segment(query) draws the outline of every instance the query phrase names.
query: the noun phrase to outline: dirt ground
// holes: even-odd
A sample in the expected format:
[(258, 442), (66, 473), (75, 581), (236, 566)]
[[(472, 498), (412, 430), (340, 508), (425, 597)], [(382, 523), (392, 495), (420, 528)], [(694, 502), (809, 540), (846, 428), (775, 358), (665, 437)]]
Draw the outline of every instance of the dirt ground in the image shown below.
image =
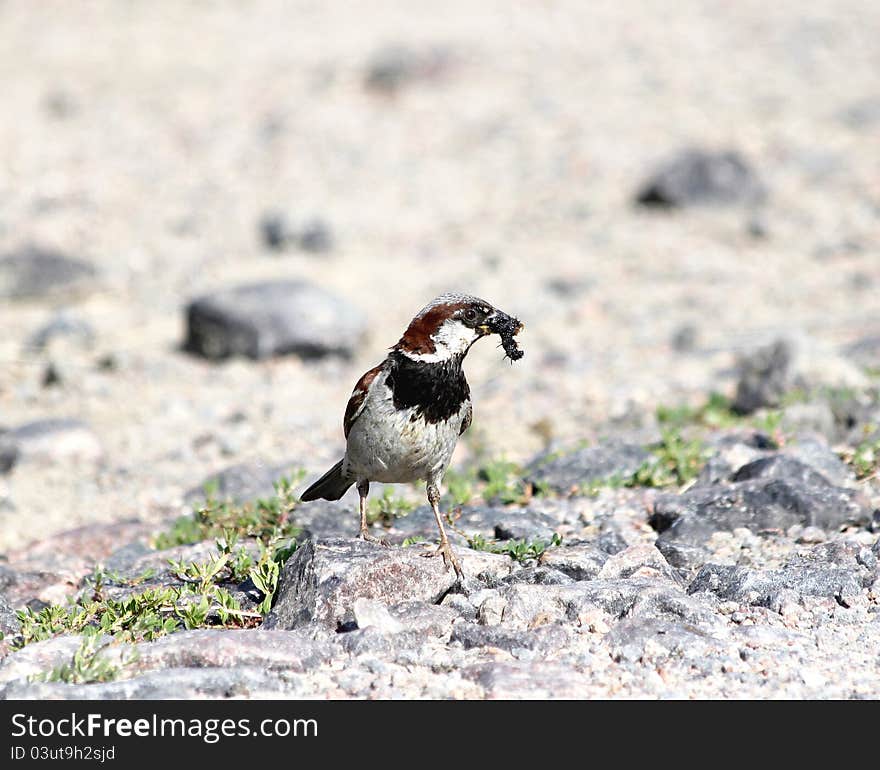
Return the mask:
[[(361, 373), (381, 360), (416, 310), (441, 291), (455, 289), (482, 296), (525, 321), (524, 359), (511, 367), (487, 341), (473, 350), (466, 365), (476, 405), (472, 438), (458, 448), (457, 463), (478, 448), (524, 461), (551, 439), (591, 438), (614, 418), (730, 388), (735, 354), (781, 333), (800, 335), (831, 351), (880, 330), (878, 236), (880, 232), (880, 4), (868, 0), (789, 2), (570, 2), (433, 2), (314, 3), (306, 2), (121, 3), (8, 0), (0, 5), (0, 63), (5, 119), (0, 122), (0, 255), (31, 243), (88, 260), (100, 270), (92, 291), (76, 297), (0, 304), (0, 427), (48, 417), (76, 417), (90, 424), (104, 449), (99, 463), (22, 464), (0, 480), (0, 550), (85, 522), (172, 516), (184, 492), (213, 471), (244, 460), (293, 461), (315, 475), (342, 453), (341, 419), (349, 392)], [(370, 331), (354, 360), (207, 363), (180, 352), (186, 301), (216, 288), (268, 277), (303, 277), (343, 297), (366, 313)], [(685, 145), (741, 151), (769, 189), (764, 205), (657, 212), (635, 208), (632, 196), (657, 162)], [(319, 216), (331, 226), (335, 246), (328, 254), (271, 253), (259, 242), (258, 221), (271, 208), (300, 220)], [(64, 350), (60, 386), (41, 386), (47, 356), (29, 351), (25, 341), (60, 308), (93, 326), (94, 347)], [(438, 65), (389, 95), (364, 87), (370, 60), (388, 45), (401, 45)], [(671, 340), (686, 325), (694, 328), (693, 348), (678, 352)], [(109, 354), (117, 363), (111, 371), (95, 363)]]

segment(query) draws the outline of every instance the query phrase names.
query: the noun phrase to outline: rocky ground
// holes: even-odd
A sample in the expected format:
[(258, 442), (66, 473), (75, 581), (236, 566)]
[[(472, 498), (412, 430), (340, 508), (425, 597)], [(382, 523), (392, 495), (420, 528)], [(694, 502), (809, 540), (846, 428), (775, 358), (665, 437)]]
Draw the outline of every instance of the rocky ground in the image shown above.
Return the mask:
[[(876, 303), (880, 193), (878, 6), (868, 2), (681, 4), (674, 15), (652, 3), (530, 5), (447, 3), (440, 19), (431, 3), (382, 1), (357, 18), (343, 7), (264, 0), (190, 8), (171, 2), (129, 5), (97, 0), (83, 4), (6, 2), (0, 8), (6, 120), (0, 128), (0, 594), (4, 697), (879, 697), (878, 571), (880, 314)], [(476, 419), (458, 448), (444, 498), (468, 578), (457, 582), (428, 551), (434, 525), (419, 488), (375, 489), (372, 514), (389, 547), (354, 542), (353, 501), (299, 505), (294, 494), (342, 454), (341, 416), (352, 385), (395, 342), (415, 309), (449, 288), (481, 295), (524, 321), (524, 359), (511, 366), (485, 341), (467, 359)], [(276, 498), (272, 482), (292, 478)]]

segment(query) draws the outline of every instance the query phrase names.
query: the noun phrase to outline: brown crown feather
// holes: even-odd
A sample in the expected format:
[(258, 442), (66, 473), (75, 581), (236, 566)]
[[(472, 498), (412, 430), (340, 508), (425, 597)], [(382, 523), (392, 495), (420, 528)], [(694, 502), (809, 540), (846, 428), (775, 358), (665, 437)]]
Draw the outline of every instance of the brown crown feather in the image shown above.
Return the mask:
[(436, 353), (436, 347), (433, 337), (443, 323), (459, 310), (469, 305), (471, 301), (456, 301), (430, 305), (414, 318), (394, 348), (396, 350), (400, 350), (419, 355)]

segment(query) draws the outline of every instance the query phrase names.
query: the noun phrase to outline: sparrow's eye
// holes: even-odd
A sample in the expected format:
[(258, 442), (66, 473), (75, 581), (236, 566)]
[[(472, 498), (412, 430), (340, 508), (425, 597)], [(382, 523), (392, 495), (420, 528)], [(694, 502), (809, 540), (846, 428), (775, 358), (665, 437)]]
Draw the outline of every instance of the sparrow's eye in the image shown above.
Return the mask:
[(478, 314), (475, 309), (471, 308), (467, 308), (464, 312), (464, 319), (469, 322), (476, 322)]

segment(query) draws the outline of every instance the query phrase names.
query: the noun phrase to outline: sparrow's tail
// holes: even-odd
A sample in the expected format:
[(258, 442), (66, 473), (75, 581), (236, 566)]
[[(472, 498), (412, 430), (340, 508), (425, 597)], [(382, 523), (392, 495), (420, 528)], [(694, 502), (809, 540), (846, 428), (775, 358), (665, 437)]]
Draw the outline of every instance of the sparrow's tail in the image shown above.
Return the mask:
[(341, 460), (308, 488), (299, 498), (304, 502), (312, 501), (317, 499), (336, 500), (340, 499), (350, 486), (354, 483), (355, 479), (346, 477), (342, 472), (343, 460)]

